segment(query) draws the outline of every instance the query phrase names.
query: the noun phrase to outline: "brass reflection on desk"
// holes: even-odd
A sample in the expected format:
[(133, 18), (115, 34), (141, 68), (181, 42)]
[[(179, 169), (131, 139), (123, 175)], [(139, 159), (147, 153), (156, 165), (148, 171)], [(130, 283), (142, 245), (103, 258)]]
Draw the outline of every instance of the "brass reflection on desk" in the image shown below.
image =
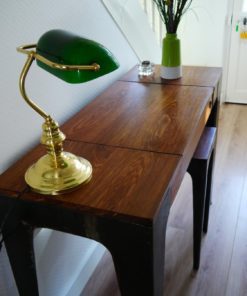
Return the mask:
[(35, 59), (40, 67), (61, 79), (69, 83), (81, 83), (89, 81), (109, 73), (120, 67), (112, 53), (100, 44), (88, 39), (83, 38), (62, 30), (53, 30), (43, 34), (36, 45), (27, 45), (18, 47), (17, 50), (22, 53), (27, 54), (27, 60), (21, 73), (19, 83), (21, 94), (25, 100), (45, 121), (42, 127), (43, 131), (41, 139), (41, 143), (46, 146), (47, 154), (42, 157), (28, 169), (25, 175), (26, 183), (36, 192), (43, 194), (48, 194), (55, 195), (71, 191), (80, 185), (91, 180), (93, 170), (89, 161), (85, 159), (63, 151), (63, 143), (65, 136), (60, 130), (57, 122), (52, 119), (52, 117), (43, 110), (27, 96), (25, 88), (25, 82), (27, 74)]

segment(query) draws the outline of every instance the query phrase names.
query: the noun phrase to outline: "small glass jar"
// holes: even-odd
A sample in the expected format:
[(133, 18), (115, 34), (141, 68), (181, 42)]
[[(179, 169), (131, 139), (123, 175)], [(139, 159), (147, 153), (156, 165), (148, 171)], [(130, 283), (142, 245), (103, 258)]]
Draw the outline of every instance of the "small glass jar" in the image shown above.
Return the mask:
[(153, 75), (154, 71), (154, 64), (149, 61), (145, 60), (146, 61), (142, 61), (138, 68), (138, 72), (139, 76), (148, 76)]

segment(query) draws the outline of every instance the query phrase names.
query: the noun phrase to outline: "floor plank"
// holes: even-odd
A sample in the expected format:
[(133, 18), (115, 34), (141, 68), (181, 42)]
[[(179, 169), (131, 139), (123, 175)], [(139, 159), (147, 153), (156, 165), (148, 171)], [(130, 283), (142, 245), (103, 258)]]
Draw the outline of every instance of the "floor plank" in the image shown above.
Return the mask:
[(228, 276), (228, 283), (226, 292), (226, 296), (236, 295), (243, 296), (247, 295), (247, 226), (246, 228), (247, 222), (247, 156), (244, 161), (246, 165), (245, 172), (245, 179), (243, 191), (240, 205), (235, 237), (233, 251), (232, 255), (230, 268)]
[(241, 203), (237, 225), (236, 234), (234, 241), (234, 245), (229, 273), (228, 276), (228, 282), (226, 292), (226, 296), (230, 296), (234, 295), (243, 296), (247, 295), (247, 226), (246, 228), (247, 222), (247, 179), (246, 177), (245, 185), (245, 189), (244, 189)]

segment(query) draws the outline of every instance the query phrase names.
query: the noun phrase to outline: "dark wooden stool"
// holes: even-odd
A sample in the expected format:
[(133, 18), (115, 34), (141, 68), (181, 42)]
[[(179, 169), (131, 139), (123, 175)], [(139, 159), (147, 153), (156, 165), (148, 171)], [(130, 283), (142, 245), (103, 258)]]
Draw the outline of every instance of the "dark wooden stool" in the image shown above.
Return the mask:
[(211, 189), (212, 175), (214, 159), (214, 153), (216, 141), (216, 127), (205, 127), (205, 128), (195, 152), (189, 166), (188, 171), (192, 178), (193, 188), (193, 223), (194, 227), (193, 232), (193, 238), (194, 256), (193, 267), (196, 271), (199, 268), (200, 262), (201, 238), (202, 236), (202, 230), (205, 234), (208, 228), (209, 210), (211, 198)]

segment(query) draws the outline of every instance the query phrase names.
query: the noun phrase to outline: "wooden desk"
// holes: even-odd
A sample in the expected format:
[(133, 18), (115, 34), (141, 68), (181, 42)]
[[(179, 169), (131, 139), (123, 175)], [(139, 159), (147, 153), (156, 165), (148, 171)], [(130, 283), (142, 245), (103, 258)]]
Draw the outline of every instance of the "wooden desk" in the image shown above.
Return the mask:
[(165, 240), (166, 224), (170, 208), (211, 111), (213, 91), (211, 87), (194, 87), (167, 85), (142, 84), (122, 81), (118, 81), (66, 123), (63, 128), (68, 138), (65, 145), (65, 149), (88, 159), (92, 163), (94, 170), (91, 182), (68, 194), (57, 196), (45, 196), (31, 192), (24, 182), (23, 177), (26, 168), (44, 152), (40, 145), (0, 176), (0, 222), (10, 208), (10, 215), (4, 227), (5, 244), (18, 287), (20, 295), (38, 295), (33, 249), (33, 230), (37, 227), (45, 227), (79, 235), (94, 239), (105, 245), (112, 254), (122, 295), (163, 296)]

